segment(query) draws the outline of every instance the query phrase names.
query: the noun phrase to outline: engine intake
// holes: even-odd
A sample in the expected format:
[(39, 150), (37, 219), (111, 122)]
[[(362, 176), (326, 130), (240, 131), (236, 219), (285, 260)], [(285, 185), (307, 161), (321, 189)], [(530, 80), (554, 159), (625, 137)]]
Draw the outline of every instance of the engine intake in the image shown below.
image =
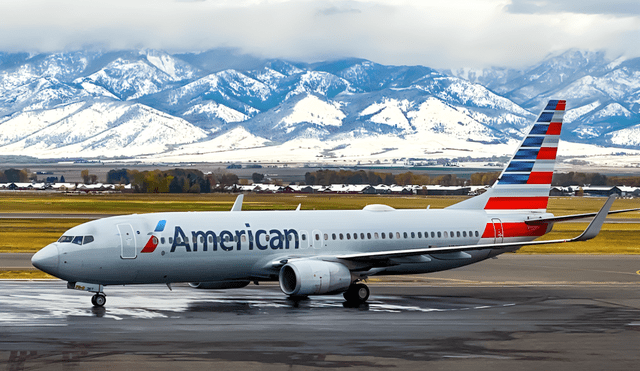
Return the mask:
[(281, 290), (287, 295), (296, 296), (315, 295), (344, 292), (348, 289), (352, 282), (351, 274), (348, 268), (342, 264), (317, 260), (302, 260), (288, 263), (281, 268), (279, 275), (279, 281)]

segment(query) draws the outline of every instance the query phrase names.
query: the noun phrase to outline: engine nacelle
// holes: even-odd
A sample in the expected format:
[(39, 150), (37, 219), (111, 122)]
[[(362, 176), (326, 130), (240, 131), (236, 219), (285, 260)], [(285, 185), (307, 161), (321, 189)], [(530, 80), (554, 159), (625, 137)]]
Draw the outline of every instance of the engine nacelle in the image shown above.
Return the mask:
[(248, 285), (251, 281), (212, 281), (210, 282), (194, 282), (189, 284), (192, 288), (205, 289), (227, 289), (242, 288)]
[(285, 265), (281, 268), (279, 275), (279, 281), (281, 290), (287, 295), (297, 296), (314, 295), (345, 292), (352, 283), (351, 273), (345, 265), (338, 263), (315, 260), (303, 260), (292, 262)]

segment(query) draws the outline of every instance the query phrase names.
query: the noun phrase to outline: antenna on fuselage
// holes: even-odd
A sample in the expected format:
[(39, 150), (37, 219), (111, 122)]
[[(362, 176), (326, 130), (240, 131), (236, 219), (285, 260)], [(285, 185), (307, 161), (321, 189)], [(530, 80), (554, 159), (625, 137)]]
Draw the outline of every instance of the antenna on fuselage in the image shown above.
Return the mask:
[(244, 195), (242, 194), (240, 194), (236, 199), (230, 211), (241, 211), (243, 200)]

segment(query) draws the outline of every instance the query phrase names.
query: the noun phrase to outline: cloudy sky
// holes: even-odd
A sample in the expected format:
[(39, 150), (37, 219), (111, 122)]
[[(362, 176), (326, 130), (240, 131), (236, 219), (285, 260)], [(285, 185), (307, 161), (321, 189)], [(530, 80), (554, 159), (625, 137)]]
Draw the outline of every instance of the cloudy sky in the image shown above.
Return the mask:
[(338, 1), (302, 0), (1, 0), (0, 5), (0, 50), (38, 52), (71, 50), (89, 47), (104, 49), (155, 48), (171, 52), (198, 51), (219, 47), (231, 47), (257, 56), (284, 58), (311, 62), (349, 56), (369, 59), (382, 64), (418, 64), (438, 68), (502, 66), (519, 67), (538, 62), (547, 55), (571, 48), (607, 51), (609, 56), (640, 57), (640, 0), (455, 0), (354, 0)]

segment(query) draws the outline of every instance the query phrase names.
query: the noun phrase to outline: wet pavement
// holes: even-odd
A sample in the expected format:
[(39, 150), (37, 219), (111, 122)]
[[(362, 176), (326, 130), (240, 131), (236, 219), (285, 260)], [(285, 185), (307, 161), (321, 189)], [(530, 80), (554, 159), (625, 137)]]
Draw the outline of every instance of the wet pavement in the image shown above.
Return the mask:
[(372, 295), (367, 304), (356, 307), (346, 306), (341, 296), (320, 296), (300, 301), (288, 300), (275, 285), (252, 286), (236, 290), (199, 290), (176, 284), (172, 291), (161, 285), (108, 287), (106, 308), (92, 308), (89, 293), (67, 290), (63, 281), (0, 281), (0, 370), (30, 370), (135, 369), (139, 370), (214, 369), (298, 370), (307, 369), (434, 369), (475, 369), (486, 370), (541, 369), (622, 370), (637, 369), (640, 358), (640, 286), (633, 275), (626, 275), (612, 283), (553, 283), (502, 285), (498, 283), (452, 284), (370, 284)]

